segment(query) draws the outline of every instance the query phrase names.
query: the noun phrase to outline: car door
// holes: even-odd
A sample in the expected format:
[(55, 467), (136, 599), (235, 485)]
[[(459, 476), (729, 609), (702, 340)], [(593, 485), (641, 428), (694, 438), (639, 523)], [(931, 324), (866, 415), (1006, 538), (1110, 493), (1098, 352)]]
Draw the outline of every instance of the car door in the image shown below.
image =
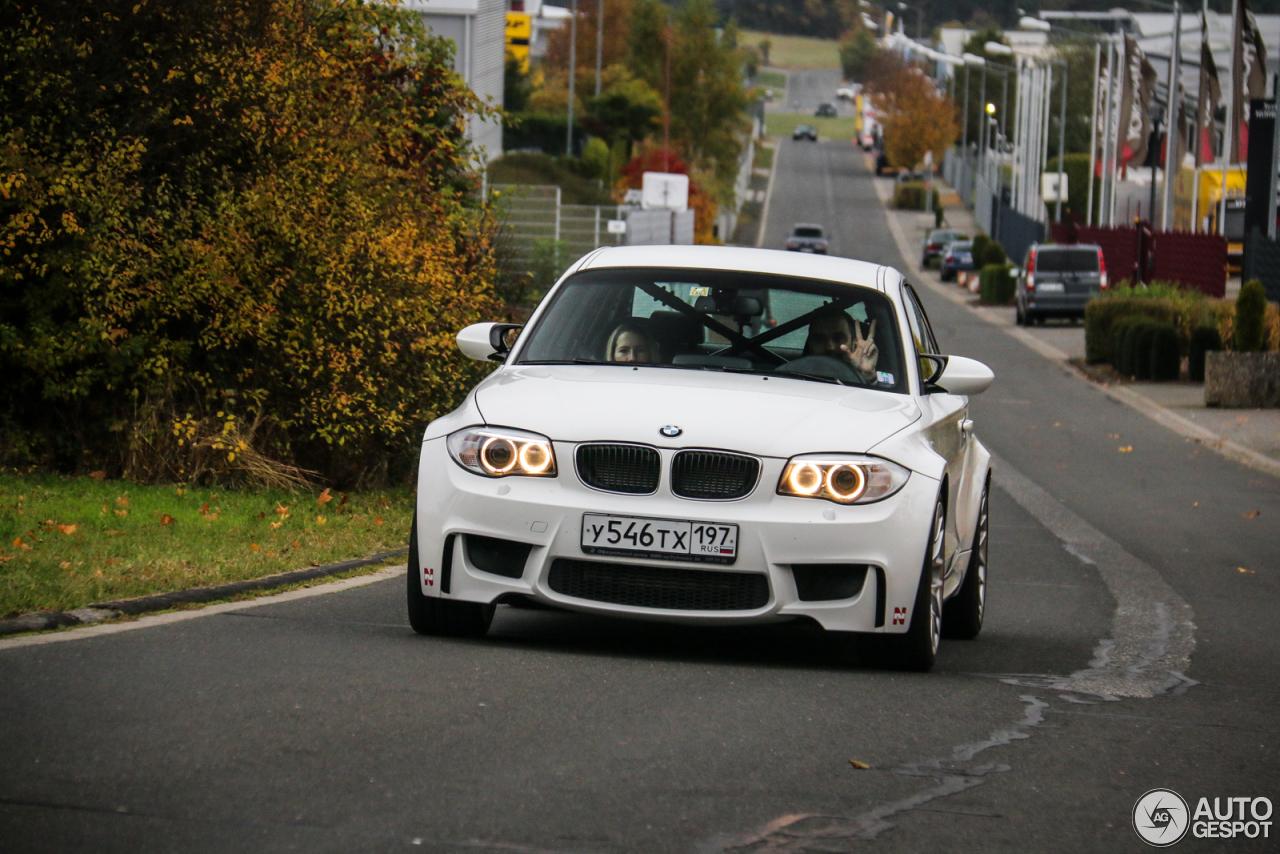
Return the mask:
[[(925, 425), (923, 433), (933, 450), (944, 458), (947, 481), (947, 523), (945, 529), (945, 547), (948, 558), (945, 593), (949, 594), (955, 580), (953, 576), (958, 554), (972, 539), (972, 513), (966, 498), (972, 491), (970, 482), (973, 476), (969, 469), (969, 450), (971, 443), (971, 423), (968, 419), (968, 397), (937, 391), (927, 394), (920, 388), (921, 406)], [(909, 284), (903, 283), (903, 299), (917, 355), (943, 355), (918, 296)], [(928, 368), (921, 368), (921, 377), (928, 374)]]

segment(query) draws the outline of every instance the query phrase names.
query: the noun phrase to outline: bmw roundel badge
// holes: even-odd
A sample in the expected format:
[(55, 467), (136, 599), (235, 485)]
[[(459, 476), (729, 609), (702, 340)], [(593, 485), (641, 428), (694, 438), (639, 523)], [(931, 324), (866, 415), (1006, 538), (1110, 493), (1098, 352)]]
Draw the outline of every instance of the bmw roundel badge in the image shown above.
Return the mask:
[(660, 428), (660, 432), (664, 437), (672, 438), (680, 436), (683, 432), (680, 427), (673, 425), (668, 425)]

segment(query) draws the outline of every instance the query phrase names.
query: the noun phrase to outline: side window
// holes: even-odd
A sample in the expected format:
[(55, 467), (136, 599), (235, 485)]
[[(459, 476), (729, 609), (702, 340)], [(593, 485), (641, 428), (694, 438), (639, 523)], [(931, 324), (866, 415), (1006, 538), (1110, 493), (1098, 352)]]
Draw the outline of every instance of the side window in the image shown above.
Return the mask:
[(926, 315), (913, 288), (908, 284), (904, 284), (904, 294), (908, 312), (908, 319), (917, 352), (923, 354), (941, 354), (938, 345)]

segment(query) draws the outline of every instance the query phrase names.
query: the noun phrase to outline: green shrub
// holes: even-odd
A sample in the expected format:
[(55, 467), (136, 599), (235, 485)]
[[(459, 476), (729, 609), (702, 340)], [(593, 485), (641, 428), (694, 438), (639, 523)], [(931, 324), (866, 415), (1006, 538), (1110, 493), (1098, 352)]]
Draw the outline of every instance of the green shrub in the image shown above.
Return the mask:
[[(904, 182), (896, 185), (893, 202), (895, 209), (925, 211), (926, 188), (923, 182)], [(940, 196), (936, 184), (933, 189), (932, 200), (935, 213), (941, 209)]]
[(1006, 264), (988, 264), (983, 267), (980, 273), (979, 284), (979, 291), (981, 302), (985, 304), (998, 305), (1005, 305), (1013, 299), (1016, 282), (1011, 273), (1011, 267)]
[(984, 254), (991, 241), (989, 236), (980, 232), (973, 238), (971, 252), (972, 257), (976, 263), (985, 258)]
[(1125, 357), (1126, 353), (1125, 340), (1137, 316), (1131, 315), (1118, 319), (1111, 327), (1108, 334), (1109, 338), (1108, 345), (1106, 349), (1109, 355), (1107, 360), (1116, 371), (1124, 375), (1129, 375), (1131, 371)]
[(988, 244), (983, 253), (982, 258), (983, 266), (992, 265), (1004, 265), (1007, 261), (1007, 255), (1002, 245), (997, 241), (991, 240)]
[(1181, 358), (1179, 348), (1179, 339), (1177, 329), (1170, 323), (1153, 325), (1150, 350), (1148, 356), (1151, 380), (1164, 382), (1179, 380), (1181, 371)]
[(1129, 360), (1132, 370), (1132, 375), (1139, 380), (1148, 380), (1152, 379), (1151, 362), (1151, 354), (1155, 331), (1158, 325), (1157, 321), (1144, 318), (1135, 323), (1127, 343), (1130, 348)]
[(1239, 352), (1256, 352), (1264, 349), (1264, 325), (1267, 303), (1264, 289), (1260, 281), (1255, 279), (1243, 284), (1236, 301), (1234, 349)]
[(1209, 351), (1220, 351), (1222, 347), (1221, 335), (1216, 327), (1202, 326), (1193, 330), (1190, 337), (1188, 352), (1188, 367), (1189, 379), (1193, 382), (1203, 382), (1205, 370), (1205, 354)]
[(1174, 304), (1168, 299), (1110, 295), (1090, 300), (1086, 306), (1085, 321), (1086, 343), (1086, 362), (1092, 364), (1110, 362), (1115, 366), (1111, 332), (1113, 325), (1123, 317), (1134, 315), (1150, 317), (1161, 321), (1174, 323), (1177, 318)]

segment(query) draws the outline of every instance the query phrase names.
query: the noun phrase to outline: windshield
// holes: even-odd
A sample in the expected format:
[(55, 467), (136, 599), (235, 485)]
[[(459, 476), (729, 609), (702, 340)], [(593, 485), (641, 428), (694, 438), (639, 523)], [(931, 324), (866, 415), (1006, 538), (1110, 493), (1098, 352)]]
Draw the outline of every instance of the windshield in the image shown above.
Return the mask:
[(793, 229), (793, 236), (805, 238), (821, 238), (823, 235), (822, 229), (817, 227), (804, 227), (798, 226)]
[(882, 293), (865, 288), (827, 281), (731, 271), (646, 268), (618, 268), (586, 271), (573, 276), (556, 291), (537, 323), (525, 334), (518, 364), (607, 364), (752, 373), (907, 392), (902, 352), (893, 305)]
[(1041, 249), (1037, 251), (1035, 259), (1037, 272), (1088, 272), (1097, 273), (1099, 269), (1097, 249)]

